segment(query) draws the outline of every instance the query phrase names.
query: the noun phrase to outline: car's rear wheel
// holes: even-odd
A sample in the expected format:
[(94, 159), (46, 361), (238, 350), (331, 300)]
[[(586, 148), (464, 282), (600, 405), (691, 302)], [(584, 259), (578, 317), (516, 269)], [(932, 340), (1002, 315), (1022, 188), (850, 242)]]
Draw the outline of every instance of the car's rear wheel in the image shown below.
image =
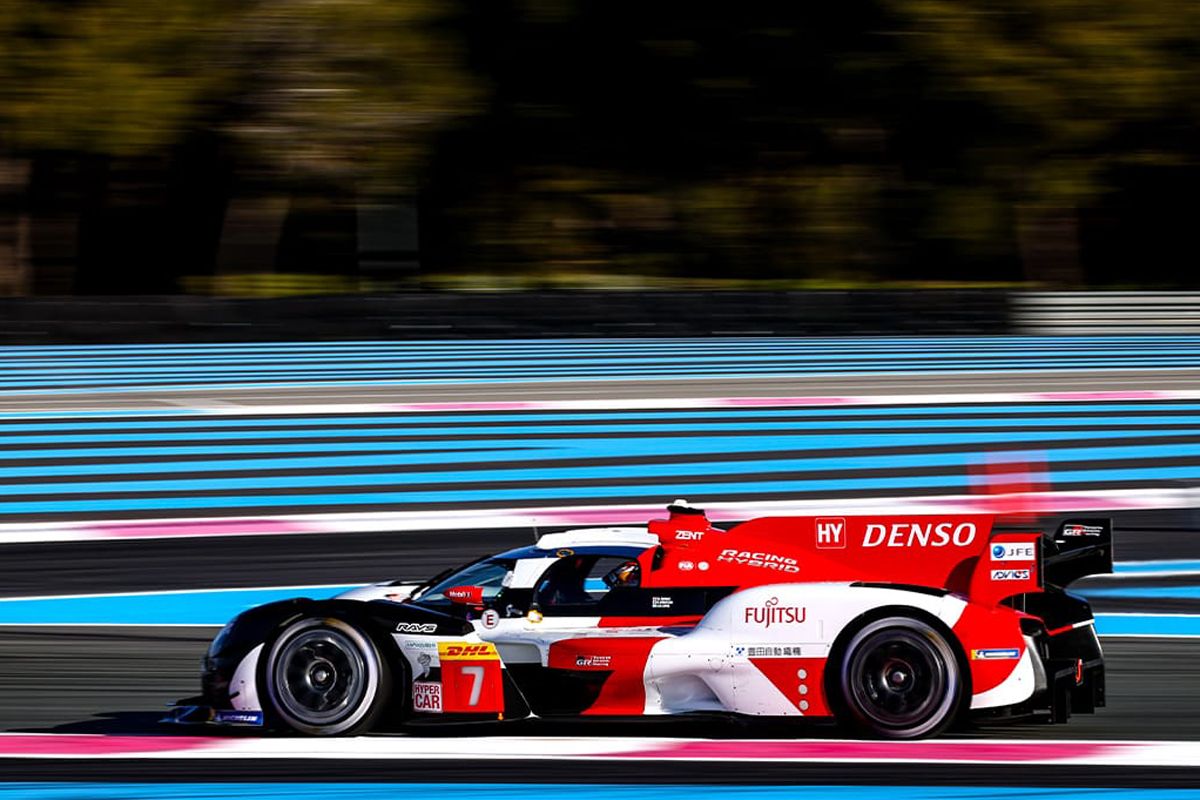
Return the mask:
[(351, 623), (340, 619), (314, 617), (299, 620), (286, 627), (269, 647), (262, 674), (271, 720), (298, 733), (327, 736), (352, 734), (370, 730), (387, 704), (391, 689), (390, 669), (370, 636)]
[(956, 652), (943, 633), (924, 620), (903, 616), (893, 616), (869, 622), (854, 632), (844, 648), (837, 675), (837, 700), (842, 712), (839, 716), (859, 733), (879, 738), (908, 739), (936, 735), (953, 722), (960, 712), (965, 689), (962, 671)]

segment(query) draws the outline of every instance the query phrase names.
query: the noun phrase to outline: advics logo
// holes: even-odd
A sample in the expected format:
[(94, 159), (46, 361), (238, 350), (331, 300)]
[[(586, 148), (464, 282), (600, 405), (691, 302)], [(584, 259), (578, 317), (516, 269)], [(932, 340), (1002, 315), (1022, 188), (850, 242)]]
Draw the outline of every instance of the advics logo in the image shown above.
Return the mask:
[(996, 581), (1029, 581), (1031, 574), (1031, 570), (1027, 569), (995, 569), (991, 571), (991, 580)]

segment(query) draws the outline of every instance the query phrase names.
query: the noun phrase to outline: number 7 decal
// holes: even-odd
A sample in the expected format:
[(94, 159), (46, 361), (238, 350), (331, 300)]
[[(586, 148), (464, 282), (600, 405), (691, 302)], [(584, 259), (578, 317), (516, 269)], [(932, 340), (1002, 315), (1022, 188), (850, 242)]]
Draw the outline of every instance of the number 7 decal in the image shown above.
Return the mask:
[(473, 643), (439, 642), (439, 659), (441, 664), (443, 691), (443, 708), (446, 713), (501, 713), (504, 709), (503, 681), (501, 663), (495, 647), (492, 643)]

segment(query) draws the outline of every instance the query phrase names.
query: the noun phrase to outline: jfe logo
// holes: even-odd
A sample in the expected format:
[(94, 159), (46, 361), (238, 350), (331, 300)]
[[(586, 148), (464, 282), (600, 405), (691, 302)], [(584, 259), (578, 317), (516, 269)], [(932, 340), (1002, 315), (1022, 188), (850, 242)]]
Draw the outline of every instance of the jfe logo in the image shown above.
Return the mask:
[(991, 557), (993, 561), (1023, 561), (1030, 562), (1036, 560), (1036, 549), (1034, 543), (994, 543), (991, 549)]
[(815, 522), (816, 534), (816, 547), (823, 549), (842, 549), (846, 548), (845, 527), (845, 518), (816, 518)]

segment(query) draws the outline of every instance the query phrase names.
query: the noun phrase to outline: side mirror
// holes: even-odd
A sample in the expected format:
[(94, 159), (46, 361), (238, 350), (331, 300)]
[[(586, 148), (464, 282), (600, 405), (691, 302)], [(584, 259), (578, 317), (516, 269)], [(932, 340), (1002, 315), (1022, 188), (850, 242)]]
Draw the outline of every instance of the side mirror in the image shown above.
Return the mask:
[(479, 586), (457, 586), (449, 588), (445, 591), (445, 595), (453, 604), (477, 607), (483, 605), (483, 587)]

